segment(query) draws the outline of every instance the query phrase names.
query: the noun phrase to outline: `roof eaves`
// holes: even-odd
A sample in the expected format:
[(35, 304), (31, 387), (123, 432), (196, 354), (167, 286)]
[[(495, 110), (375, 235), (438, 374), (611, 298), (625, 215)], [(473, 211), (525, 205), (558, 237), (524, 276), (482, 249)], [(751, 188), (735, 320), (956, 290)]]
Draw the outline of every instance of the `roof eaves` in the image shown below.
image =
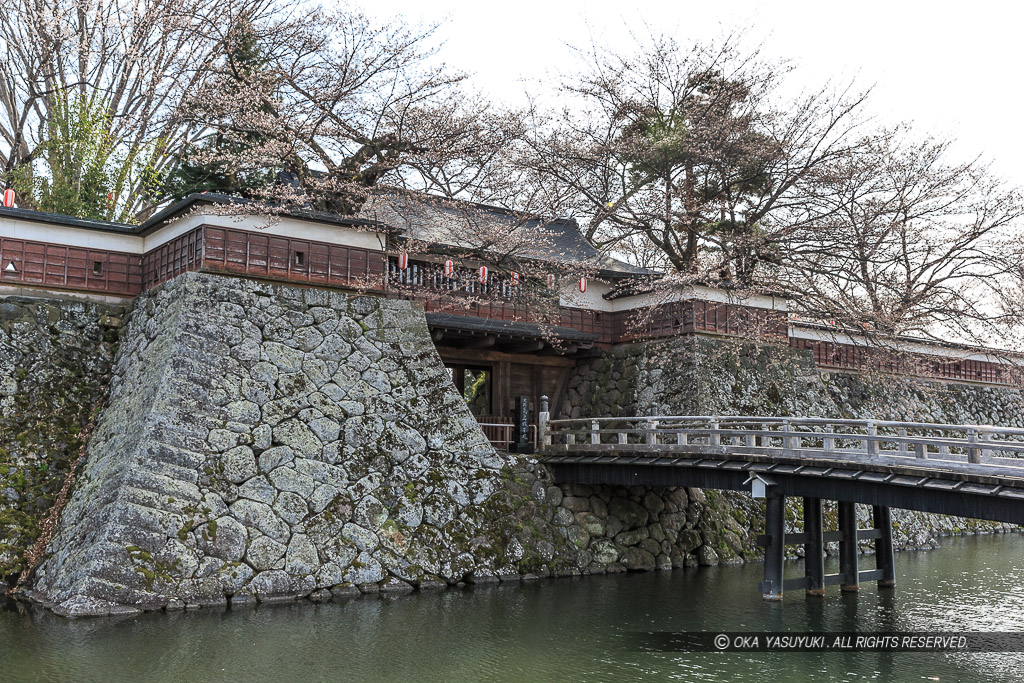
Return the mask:
[[(204, 192), (192, 194), (174, 203), (155, 214), (141, 225), (141, 234), (145, 235), (155, 230), (167, 222), (184, 214), (196, 206), (217, 204), (222, 205), (256, 205), (260, 202), (250, 199), (217, 193)], [(313, 222), (326, 223), (343, 226), (366, 227), (382, 232), (395, 233), (397, 229), (377, 221), (359, 218), (342, 216), (325, 212), (285, 210), (280, 215), (293, 219)]]
[(445, 313), (426, 313), (427, 325), (433, 328), (443, 328), (500, 335), (518, 335), (542, 338), (548, 336), (554, 336), (567, 341), (598, 341), (598, 335), (581, 332), (573, 328), (558, 326), (547, 326), (524, 321), (515, 321), (492, 319), (484, 319)]
[(139, 226), (120, 223), (81, 218), (59, 214), (43, 212), (29, 209), (0, 207), (0, 217), (71, 227), (123, 234), (134, 235), (139, 234)]

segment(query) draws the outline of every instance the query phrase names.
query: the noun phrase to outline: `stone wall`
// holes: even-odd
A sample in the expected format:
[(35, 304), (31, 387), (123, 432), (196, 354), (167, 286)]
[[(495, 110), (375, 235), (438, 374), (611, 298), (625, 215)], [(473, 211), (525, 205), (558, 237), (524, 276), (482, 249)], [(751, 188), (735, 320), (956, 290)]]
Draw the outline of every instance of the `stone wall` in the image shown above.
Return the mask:
[(758, 555), (753, 543), (757, 532), (747, 520), (758, 513), (758, 505), (749, 497), (734, 501), (723, 492), (688, 488), (674, 488), (568, 485), (554, 485), (546, 468), (528, 460), (517, 464), (513, 483), (506, 485), (507, 490), (518, 494), (520, 524), (513, 534), (516, 540), (515, 554), (521, 546), (525, 555), (516, 566), (526, 576), (557, 576), (612, 573), (626, 571), (661, 570), (744, 560)]
[[(745, 494), (696, 490), (554, 485), (547, 470), (530, 458), (495, 453), (456, 391), (429, 337), (422, 310), (411, 303), (189, 272), (139, 297), (123, 329), (107, 400), (85, 449), (86, 461), (27, 595), (66, 615), (88, 615), (308, 597), (317, 600), (362, 592), (414, 590), (470, 582), (672, 568), (760, 557), (753, 541), (761, 526), (762, 507)], [(986, 388), (903, 385), (818, 373), (806, 355), (778, 347), (681, 339), (624, 348), (583, 365), (570, 381), (568, 408), (574, 413), (732, 412), (839, 414), (907, 417), (893, 406), (907, 405), (928, 419), (963, 419), (963, 415), (1015, 416), (1019, 393)], [(66, 368), (83, 382), (47, 381), (32, 369), (4, 387), (5, 415), (22, 425), (36, 424), (39, 437), (24, 426), (3, 432), (6, 452), (37, 468), (41, 452), (70, 454), (83, 447), (81, 431), (102, 394), (120, 317), (93, 304), (18, 303), (0, 310), (11, 321), (0, 361), (27, 368)], [(928, 515), (895, 519), (904, 544), (927, 544), (940, 522)], [(34, 456), (21, 442), (49, 444)], [(39, 432), (42, 414), (61, 418)], [(52, 344), (33, 357), (37, 337)], [(41, 358), (78, 358), (46, 366)], [(64, 392), (36, 395), (43, 384)], [(975, 413), (956, 413), (966, 401)], [(948, 520), (950, 532), (967, 522)]]
[(421, 313), (416, 316), (408, 303), (188, 273), (138, 299), (125, 333), (112, 380), (109, 400), (89, 444), (87, 463), (35, 580), (36, 595), (66, 614), (105, 613), (123, 606), (151, 608), (188, 603), (223, 603), (226, 598), (293, 596), (335, 586), (459, 578), (475, 566), (466, 550), (450, 551), (462, 537), (472, 538), (505, 462), (495, 454), (452, 388), (431, 344)]
[(92, 413), (105, 396), (105, 385), (117, 345), (117, 334), (125, 307), (71, 299), (50, 298), (46, 299), (9, 295), (0, 297), (0, 586), (13, 583), (25, 565), (25, 555), (40, 533), (40, 522), (50, 509), (80, 451)]
[[(89, 444), (86, 464), (36, 575), (31, 596), (65, 615), (84, 615), (304, 597), (323, 600), (334, 595), (520, 578), (678, 566), (699, 561), (694, 550), (703, 508), (714, 503), (698, 492), (574, 487), (561, 490), (534, 460), (495, 453), (457, 393), (431, 341), (421, 309), (407, 303), (190, 272), (138, 298), (124, 332), (106, 403)], [(743, 524), (731, 523), (737, 539)]]
[[(809, 352), (795, 350), (785, 345), (692, 336), (618, 347), (605, 356), (580, 365), (569, 381), (563, 417), (672, 414), (677, 415), (721, 415), (810, 416), (995, 425), (1024, 427), (1024, 399), (1019, 388), (932, 382), (918, 379), (818, 371)], [(1007, 531), (1011, 525), (900, 510), (893, 510), (894, 542), (900, 549), (935, 546), (935, 536), (976, 532)], [(728, 502), (715, 513), (728, 519), (730, 506), (750, 510), (750, 497), (745, 493), (719, 492)], [(800, 529), (800, 500), (789, 500), (791, 531)], [(705, 534), (701, 541), (717, 550), (728, 546), (720, 536)], [(749, 520), (755, 531), (763, 528), (763, 504)], [(734, 557), (755, 556), (758, 551), (748, 544)], [(835, 510), (826, 505), (826, 524), (834, 524)], [(869, 516), (867, 506), (859, 506), (858, 514), (865, 523)], [(712, 520), (706, 520), (705, 529), (716, 527)], [(744, 537), (752, 543), (754, 535), (749, 533)]]
[(617, 347), (605, 356), (581, 364), (570, 379), (563, 417), (586, 415), (710, 414), (793, 415), (985, 424), (1024, 427), (1024, 398), (1019, 388), (965, 383), (943, 383), (913, 378), (819, 371), (809, 353), (783, 345), (694, 336)]

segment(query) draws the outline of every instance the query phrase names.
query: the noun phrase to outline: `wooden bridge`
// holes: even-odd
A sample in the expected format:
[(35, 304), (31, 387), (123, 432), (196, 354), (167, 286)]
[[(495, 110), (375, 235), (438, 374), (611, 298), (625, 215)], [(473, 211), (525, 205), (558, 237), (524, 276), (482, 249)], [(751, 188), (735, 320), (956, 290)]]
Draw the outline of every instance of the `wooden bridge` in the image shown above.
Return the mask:
[[(559, 482), (619, 485), (680, 486), (751, 491), (754, 496), (766, 498), (766, 531), (757, 541), (766, 548), (762, 595), (768, 600), (781, 600), (784, 589), (804, 588), (809, 595), (823, 595), (825, 586), (838, 584), (843, 591), (857, 591), (862, 581), (877, 580), (880, 586), (894, 586), (891, 507), (1020, 524), (1024, 521), (1024, 429), (985, 426), (797, 417), (723, 416), (650, 416), (551, 420), (543, 402), (539, 420), (541, 458)], [(803, 544), (805, 551), (805, 571), (802, 577), (783, 580), (784, 545)], [(786, 496), (804, 497), (804, 532), (784, 534)], [(859, 570), (858, 540), (873, 539), (876, 552), (876, 569), (868, 571)], [(839, 541), (840, 571), (834, 575), (824, 575), (825, 542)], [(823, 531), (821, 500), (838, 501), (838, 530)], [(854, 507), (857, 502), (873, 506), (873, 529), (858, 529)]]

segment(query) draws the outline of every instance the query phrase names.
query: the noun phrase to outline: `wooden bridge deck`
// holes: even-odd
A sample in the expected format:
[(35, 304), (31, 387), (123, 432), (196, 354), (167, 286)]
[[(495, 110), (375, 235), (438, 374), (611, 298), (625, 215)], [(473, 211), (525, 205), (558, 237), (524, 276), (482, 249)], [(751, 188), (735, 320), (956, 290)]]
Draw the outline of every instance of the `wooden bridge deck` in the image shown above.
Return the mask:
[(541, 415), (541, 455), (560, 481), (581, 483), (636, 484), (750, 490), (752, 474), (769, 483), (777, 494), (831, 499), (1024, 524), (1024, 429), (986, 426), (818, 418), (742, 416), (655, 416), (550, 420)]
[[(985, 426), (814, 418), (786, 418), (751, 416), (667, 416), (550, 420), (543, 403), (539, 419), (541, 461), (551, 468), (558, 483), (670, 486), (747, 490), (766, 501), (765, 533), (757, 539), (765, 548), (764, 579), (759, 586), (765, 600), (782, 600), (784, 589), (803, 588), (809, 596), (824, 596), (826, 586), (839, 585), (842, 591), (858, 591), (862, 581), (876, 580), (881, 588), (895, 586), (890, 507), (1021, 524), (1024, 519), (1024, 429)], [(804, 532), (785, 534), (785, 497), (803, 497)], [(803, 544), (805, 572), (802, 577), (784, 578), (785, 545)], [(870, 538), (876, 546), (876, 569), (860, 571), (858, 542)], [(839, 540), (840, 573), (824, 575), (825, 543)], [(823, 529), (822, 499), (838, 501), (838, 530), (829, 533)], [(873, 529), (858, 529), (855, 502), (872, 505)]]
[(803, 454), (847, 460), (860, 460), (890, 457), (928, 461), (929, 466), (971, 471), (976, 468), (958, 465), (981, 465), (1014, 469), (1024, 475), (1024, 429), (991, 426), (794, 417), (724, 416), (657, 416), (544, 420), (545, 429), (543, 447), (548, 450), (574, 452), (583, 447), (594, 450), (657, 452), (673, 451), (714, 453), (753, 453), (773, 456)]

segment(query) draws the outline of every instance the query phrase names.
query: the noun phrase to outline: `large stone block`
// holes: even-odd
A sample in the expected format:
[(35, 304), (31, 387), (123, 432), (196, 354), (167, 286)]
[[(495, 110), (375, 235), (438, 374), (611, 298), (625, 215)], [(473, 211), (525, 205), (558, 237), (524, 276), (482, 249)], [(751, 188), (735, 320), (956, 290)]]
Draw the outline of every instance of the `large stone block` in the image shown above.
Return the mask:
[[(37, 596), (64, 611), (110, 612), (126, 605), (150, 608), (167, 604), (215, 604), (235, 595), (268, 600), (300, 596), (353, 583), (374, 591), (376, 584), (407, 588), (430, 572), (454, 583), (478, 570), (494, 575), (500, 554), (470, 556), (468, 539), (486, 537), (502, 548), (518, 527), (497, 493), (504, 490), (510, 460), (494, 451), (445, 374), (419, 308), (366, 296), (354, 297), (189, 272), (141, 296), (122, 331), (126, 341), (113, 369), (109, 402), (90, 445), (83, 480), (69, 502), (34, 586)], [(576, 525), (574, 542), (582, 547), (590, 543), (587, 530)], [(140, 487), (135, 497), (121, 495), (130, 484)], [(543, 551), (554, 562), (556, 541)], [(165, 448), (174, 448), (173, 463), (162, 455)]]

